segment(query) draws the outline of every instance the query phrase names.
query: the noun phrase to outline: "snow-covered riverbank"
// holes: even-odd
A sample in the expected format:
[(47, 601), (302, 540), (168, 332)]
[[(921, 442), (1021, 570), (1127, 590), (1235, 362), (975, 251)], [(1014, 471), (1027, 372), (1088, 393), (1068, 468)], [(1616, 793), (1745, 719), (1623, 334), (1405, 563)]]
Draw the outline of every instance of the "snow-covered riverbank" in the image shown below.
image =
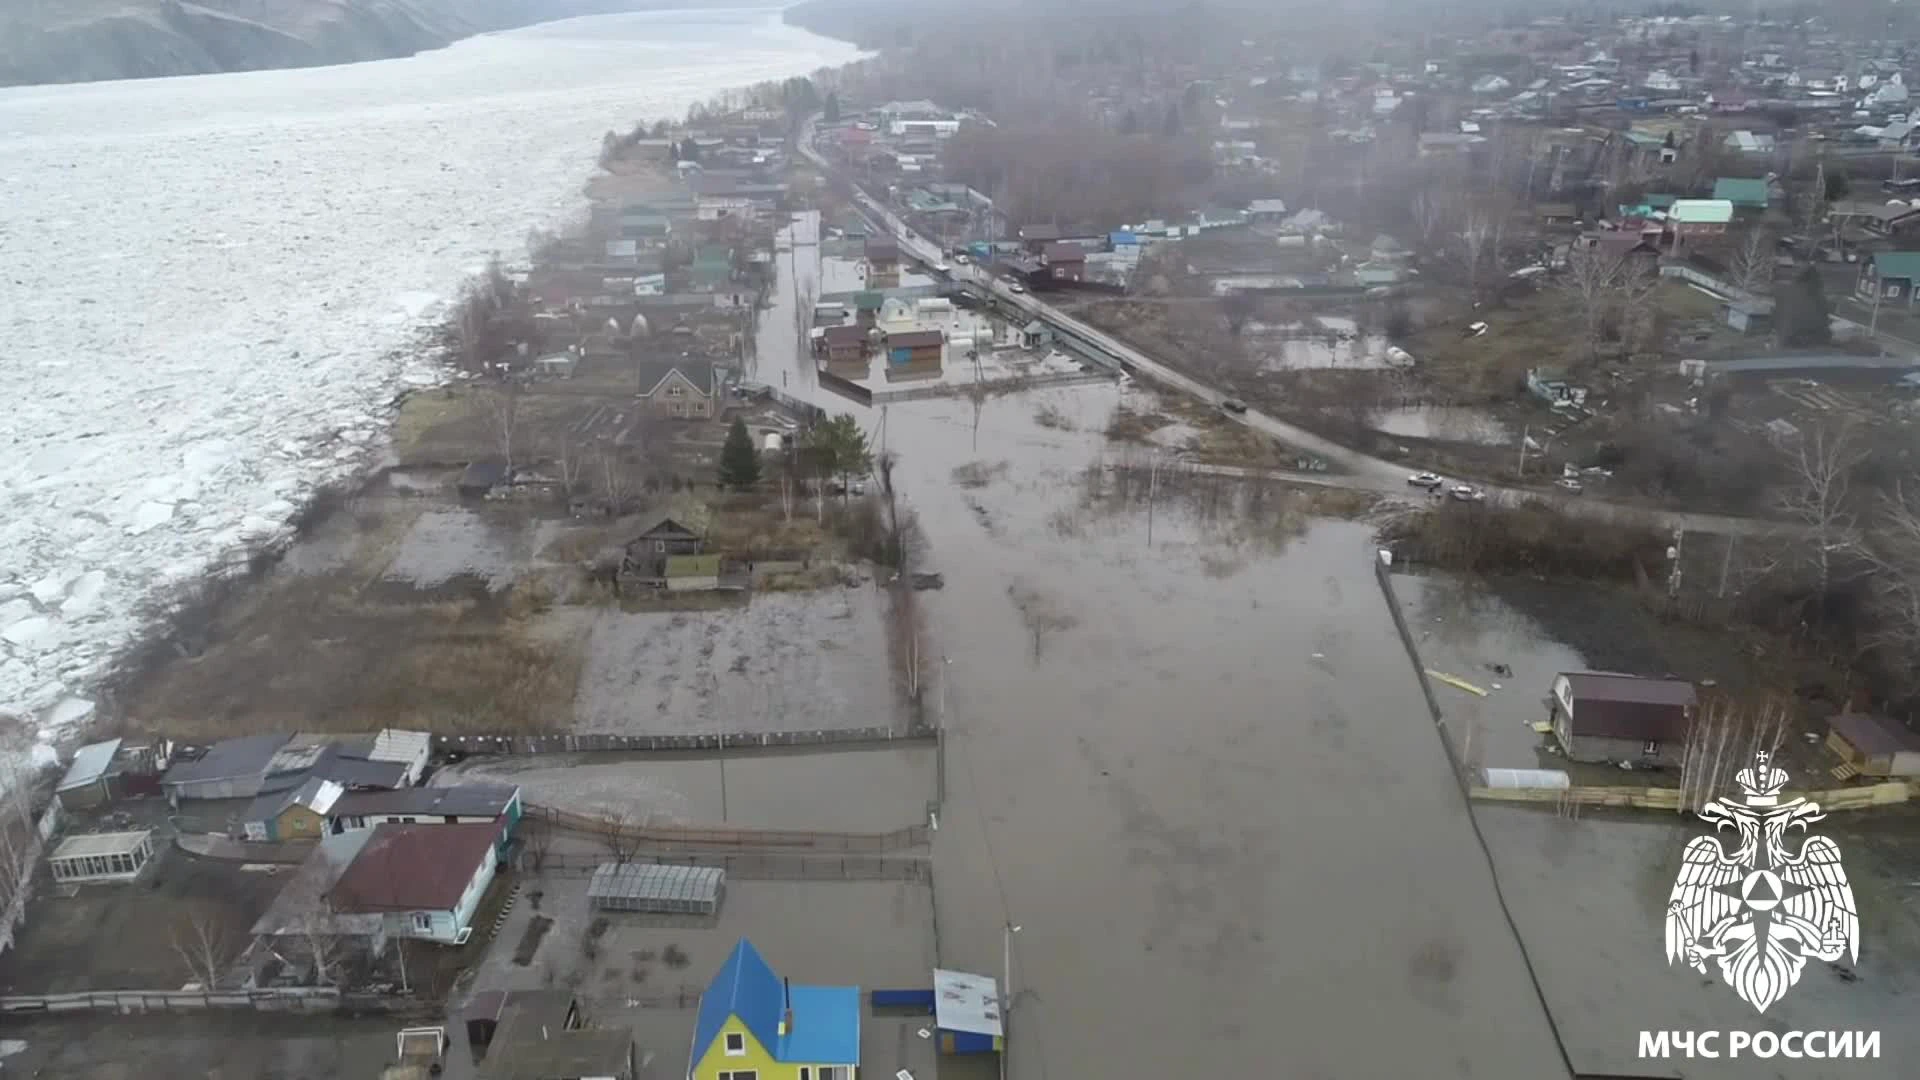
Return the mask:
[(530, 231), (575, 212), (603, 132), (684, 108), (721, 90), (852, 60), (853, 48), (782, 25), (776, 12), (666, 12), (572, 20), (468, 41), (410, 59), (332, 68), (0, 91), (0, 251), (9, 252), (0, 279), (0, 519), (0, 713), (22, 718), (47, 742), (89, 715), (91, 682), (138, 631), (147, 600), (284, 533), (306, 496), (376, 457), (396, 394), (442, 377), (417, 345), (449, 294), (492, 253), (515, 254)]

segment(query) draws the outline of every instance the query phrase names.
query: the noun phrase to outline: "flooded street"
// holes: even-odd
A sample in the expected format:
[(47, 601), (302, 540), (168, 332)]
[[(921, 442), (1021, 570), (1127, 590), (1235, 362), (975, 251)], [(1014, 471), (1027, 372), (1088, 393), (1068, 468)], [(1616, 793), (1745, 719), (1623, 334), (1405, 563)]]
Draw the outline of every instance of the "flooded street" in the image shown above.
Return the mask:
[[(1315, 518), (1289, 491), (1231, 495), (1233, 509), (1258, 501), (1259, 515), (1209, 513), (1213, 498), (1086, 481), (1120, 391), (1110, 384), (1044, 390), (973, 403), (943, 399), (865, 411), (820, 390), (796, 355), (791, 289), (781, 287), (762, 327), (759, 379), (836, 411), (854, 411), (877, 443), (899, 454), (898, 487), (930, 539), (926, 567), (946, 574), (945, 590), (925, 595), (933, 645), (946, 659), (947, 795), (934, 847), (943, 964), (995, 972), (1014, 924), (1011, 1076), (1027, 1080), (1058, 1074), (1156, 1075), (1279, 1069), (1291, 1078), (1450, 1075), (1535, 1079), (1564, 1073), (1412, 674), (1371, 575), (1370, 526)], [(803, 224), (797, 276), (808, 292), (811, 254)]]

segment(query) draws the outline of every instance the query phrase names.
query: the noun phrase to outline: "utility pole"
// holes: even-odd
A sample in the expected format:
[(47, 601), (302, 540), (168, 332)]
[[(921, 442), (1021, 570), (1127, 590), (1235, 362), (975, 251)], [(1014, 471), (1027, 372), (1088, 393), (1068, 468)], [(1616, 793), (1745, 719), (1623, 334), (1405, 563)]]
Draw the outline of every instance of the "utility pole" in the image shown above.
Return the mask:
[(1517, 469), (1517, 476), (1524, 478), (1524, 471), (1526, 463), (1528, 441), (1530, 436), (1530, 424), (1523, 427), (1523, 435), (1519, 445), (1519, 457)]
[(1157, 501), (1157, 479), (1159, 468), (1160, 455), (1156, 449), (1150, 457), (1150, 488), (1149, 511), (1147, 526), (1147, 546), (1151, 548), (1152, 540), (1155, 508)]
[(1003, 974), (1001, 1007), (1000, 1011), (1003, 1028), (1003, 1045), (1000, 1057), (1000, 1080), (1006, 1080), (1008, 1052), (1010, 1045), (1010, 1015), (1013, 1003), (1013, 987), (1011, 971), (1011, 947), (1013, 935), (1021, 931), (1021, 926), (1008, 922), (1003, 925)]
[(1737, 541), (1737, 537), (1730, 534), (1727, 540), (1727, 545), (1723, 560), (1717, 593), (1718, 598), (1725, 599), (1731, 561)]

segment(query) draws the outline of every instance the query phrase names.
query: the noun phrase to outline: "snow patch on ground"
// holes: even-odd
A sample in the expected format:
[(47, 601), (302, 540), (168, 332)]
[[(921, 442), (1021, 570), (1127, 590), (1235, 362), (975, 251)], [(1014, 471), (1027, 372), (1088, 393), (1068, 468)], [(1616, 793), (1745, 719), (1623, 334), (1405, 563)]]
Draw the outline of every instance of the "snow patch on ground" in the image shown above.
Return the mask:
[(858, 57), (854, 49), (786, 26), (766, 10), (609, 16), (486, 35), (405, 60), (310, 69), (0, 90), (0, 195), (8, 249), (34, 255), (8, 262), (0, 321), (0, 401), (0, 529), (0, 711), (53, 728), (84, 719), (54, 705), (86, 694), (113, 655), (141, 629), (141, 613), (157, 594), (284, 538), (297, 508), (320, 486), (348, 477), (380, 449), (397, 393), (444, 379), (419, 353), (425, 326), (488, 255), (518, 253), (530, 230), (574, 215), (603, 133), (651, 115), (673, 115), (725, 88), (787, 77)]

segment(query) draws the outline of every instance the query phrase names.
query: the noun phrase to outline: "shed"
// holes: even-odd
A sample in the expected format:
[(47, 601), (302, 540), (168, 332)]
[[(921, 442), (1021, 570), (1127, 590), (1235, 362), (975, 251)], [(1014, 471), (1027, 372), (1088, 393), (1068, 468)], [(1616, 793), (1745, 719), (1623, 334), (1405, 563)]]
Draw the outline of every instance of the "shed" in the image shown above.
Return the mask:
[(1624, 762), (1659, 767), (1679, 765), (1698, 703), (1693, 684), (1680, 680), (1601, 672), (1561, 673), (1553, 680), (1548, 721), (1569, 759), (1582, 762)]
[(590, 905), (594, 910), (677, 914), (716, 914), (724, 896), (725, 870), (715, 867), (652, 863), (604, 863), (597, 868), (589, 882), (588, 895)]
[(499, 461), (476, 461), (466, 467), (456, 485), (459, 494), (468, 497), (483, 497), (509, 479), (508, 465)]
[(940, 1053), (955, 1054), (1001, 1051), (1004, 1047), (1004, 1030), (999, 987), (991, 976), (935, 968), (934, 972), (935, 1018)]
[(72, 836), (63, 841), (48, 859), (55, 882), (70, 883), (105, 881), (125, 881), (135, 879), (153, 855), (150, 830)]
[(229, 739), (214, 744), (197, 757), (176, 762), (163, 776), (162, 785), (170, 800), (250, 798), (260, 793), (265, 783), (269, 764), (290, 738), (283, 734), (267, 734)]
[(1831, 719), (1827, 746), (1862, 776), (1881, 778), (1920, 775), (1920, 736), (1890, 718), (1864, 714), (1842, 714)]
[(367, 755), (369, 761), (401, 764), (405, 769), (400, 786), (411, 786), (419, 782), (431, 755), (431, 736), (427, 732), (385, 728), (377, 734)]
[(123, 740), (113, 740), (85, 745), (76, 751), (70, 766), (57, 787), (56, 794), (62, 806), (67, 809), (77, 809), (101, 805), (110, 799), (107, 781), (108, 771)]
[(550, 1032), (570, 1031), (580, 1027), (581, 1017), (578, 1003), (571, 992), (564, 990), (492, 990), (477, 993), (462, 1014), (471, 1047), (486, 1048), (493, 1039), (510, 1007)]

